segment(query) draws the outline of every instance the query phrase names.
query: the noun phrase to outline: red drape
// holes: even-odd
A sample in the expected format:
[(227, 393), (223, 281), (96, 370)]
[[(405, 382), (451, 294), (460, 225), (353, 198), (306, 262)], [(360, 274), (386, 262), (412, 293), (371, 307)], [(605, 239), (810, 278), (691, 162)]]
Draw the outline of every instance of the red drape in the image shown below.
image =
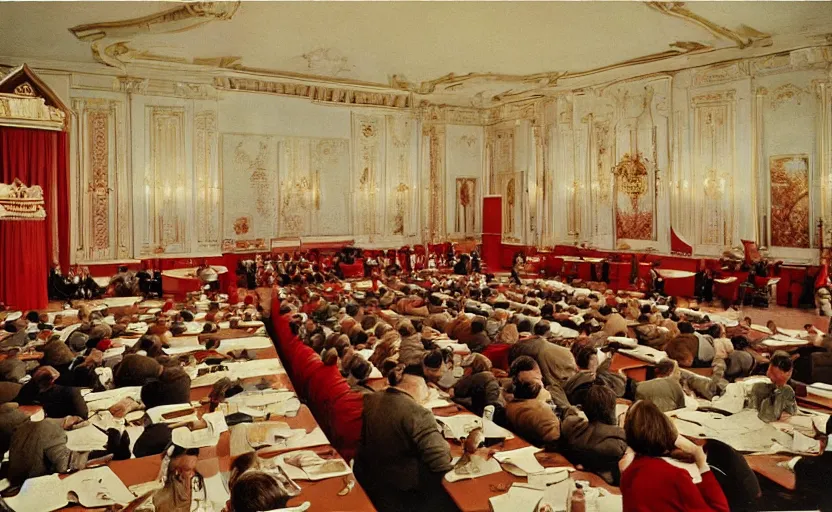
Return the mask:
[[(69, 267), (69, 215), (67, 137), (65, 132), (5, 127), (0, 127), (0, 183), (10, 183), (19, 178), (26, 186), (38, 185), (43, 189), (45, 208), (47, 216), (45, 221), (38, 221), (42, 226), (36, 229), (30, 221), (0, 221), (5, 227), (0, 233), (0, 254), (4, 258), (0, 268), (0, 299), (19, 308), (42, 308), (46, 306), (46, 287), (48, 268), (59, 262), (65, 272)], [(21, 267), (10, 266), (11, 261), (26, 262), (25, 270), (33, 273), (27, 276)], [(26, 241), (21, 237), (21, 226), (31, 227)], [(19, 288), (26, 288), (21, 302), (13, 294), (20, 293)], [(28, 302), (30, 296), (43, 301), (35, 304)]]
[(42, 309), (47, 306), (47, 272), (46, 223), (41, 220), (25, 221), (21, 219), (11, 221), (0, 221), (0, 300), (11, 307), (19, 310)]

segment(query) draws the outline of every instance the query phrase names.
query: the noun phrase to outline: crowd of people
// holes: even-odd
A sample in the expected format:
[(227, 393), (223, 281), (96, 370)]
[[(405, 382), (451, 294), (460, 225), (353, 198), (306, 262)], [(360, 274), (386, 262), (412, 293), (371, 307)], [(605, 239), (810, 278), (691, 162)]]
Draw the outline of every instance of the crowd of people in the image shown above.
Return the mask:
[[(765, 333), (734, 311), (711, 313), (687, 308), (674, 298), (655, 293), (614, 292), (594, 283), (524, 280), (518, 267), (511, 279), (482, 274), (477, 254), (447, 257), (436, 267), (414, 272), (395, 255), (365, 259), (367, 279), (343, 280), (339, 266), (354, 264), (356, 252), (346, 251), (326, 261), (316, 255), (283, 256), (241, 265), (239, 284), (275, 288), (280, 302), (275, 311), (289, 319), (291, 331), (328, 366), (335, 366), (354, 392), (362, 394), (361, 431), (354, 453), (356, 477), (378, 510), (456, 510), (440, 481), (453, 466), (450, 448), (425, 403), (438, 391), (478, 416), (484, 416), (536, 446), (563, 454), (571, 463), (621, 489), (625, 511), (660, 510), (757, 510), (771, 499), (739, 453), (718, 440), (696, 445), (679, 434), (666, 412), (685, 407), (690, 400), (719, 398), (731, 383), (756, 374), (769, 377), (749, 388), (744, 405), (768, 423), (797, 414), (796, 394), (805, 392), (804, 359), (832, 349), (832, 338), (809, 324), (798, 335), (809, 342), (796, 353), (760, 351), (759, 343), (780, 330), (770, 321)], [(0, 351), (5, 357), (0, 364), (0, 450), (10, 454), (3, 471), (13, 486), (20, 486), (27, 478), (79, 469), (105, 460), (163, 454), (170, 469), (165, 492), (154, 496), (156, 510), (182, 510), (193, 501), (196, 453), (172, 445), (170, 428), (163, 424), (148, 427), (134, 443), (126, 432), (110, 429), (105, 450), (78, 453), (67, 448), (65, 431), (90, 417), (81, 391), (141, 386), (140, 400), (122, 399), (109, 410), (119, 418), (138, 408), (189, 402), (191, 378), (184, 367), (197, 361), (227, 358), (208, 336), (203, 350), (182, 356), (168, 356), (163, 349), (199, 315), (205, 334), (216, 333), (218, 324), (258, 319), (270, 313), (266, 299), (232, 289), (229, 307), (221, 307), (222, 300), (195, 296), (180, 304), (161, 300), (157, 311), (140, 313), (137, 306), (92, 309), (82, 304), (73, 312), (47, 315), (32, 311), (18, 318), (0, 311)], [(259, 470), (257, 457), (240, 457), (231, 469), (229, 511), (242, 512), (280, 509), (296, 491), (280, 476)], [(818, 471), (829, 473), (828, 453), (802, 459), (795, 467), (799, 489), (784, 499), (794, 504), (830, 508), (829, 487), (818, 483)], [(633, 342), (667, 353), (651, 371), (652, 378), (639, 383), (611, 366), (617, 351)], [(117, 355), (104, 357), (138, 321), (148, 324), (140, 339)], [(697, 484), (671, 459), (693, 462), (702, 476)], [(46, 420), (35, 422), (18, 407), (31, 404), (42, 405)], [(212, 392), (214, 403), (229, 391), (232, 383), (222, 382)], [(619, 404), (631, 404), (626, 413), (618, 413)]]
[[(495, 421), (536, 446), (564, 454), (575, 465), (597, 474), (610, 484), (621, 487), (626, 510), (729, 510), (757, 509), (762, 491), (756, 478), (736, 450), (715, 440), (698, 447), (677, 434), (672, 422), (662, 413), (684, 407), (692, 398), (711, 400), (723, 394), (729, 383), (757, 374), (769, 377), (748, 390), (745, 402), (765, 423), (785, 419), (797, 412), (796, 392), (806, 392), (794, 373), (812, 353), (832, 349), (832, 339), (809, 324), (797, 335), (809, 341), (798, 353), (759, 351), (761, 341), (780, 332), (772, 321), (763, 330), (734, 310), (710, 314), (680, 306), (675, 298), (655, 294), (617, 293), (584, 283), (566, 284), (556, 280), (523, 280), (517, 271), (511, 280), (494, 278), (454, 265), (471, 258), (459, 258), (444, 272), (396, 272), (347, 286), (329, 281), (317, 286), (290, 286), (282, 289), (281, 313), (291, 316), (298, 337), (330, 364), (336, 364), (356, 392), (365, 393), (362, 436), (356, 459), (356, 476), (382, 510), (415, 510), (414, 495), (444, 497), (439, 476), (451, 468), (449, 447), (436, 430), (434, 419), (417, 405), (437, 387), (476, 415), (489, 414)], [(614, 355), (627, 336), (668, 355), (656, 363), (653, 378), (641, 383), (609, 368)], [(678, 486), (679, 470), (661, 458), (669, 455), (695, 462), (703, 474), (703, 483)], [(389, 383), (382, 392), (367, 383), (374, 369)], [(814, 489), (799, 498), (817, 507), (824, 489)], [(732, 470), (713, 479), (707, 470), (714, 465), (728, 466)], [(616, 402), (636, 403), (624, 417), (616, 415)]]

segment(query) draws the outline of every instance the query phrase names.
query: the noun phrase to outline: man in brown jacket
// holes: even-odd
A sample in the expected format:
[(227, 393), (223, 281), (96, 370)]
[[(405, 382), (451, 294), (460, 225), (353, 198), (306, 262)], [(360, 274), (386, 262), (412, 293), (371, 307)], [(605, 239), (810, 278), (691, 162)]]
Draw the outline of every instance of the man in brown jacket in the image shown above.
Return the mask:
[(506, 405), (506, 416), (512, 431), (533, 445), (550, 449), (555, 449), (560, 438), (560, 423), (558, 417), (549, 405), (538, 399), (541, 389), (539, 382), (515, 379), (514, 386), (514, 399)]
[[(569, 349), (553, 344), (539, 334), (531, 338), (518, 342), (510, 349), (509, 358), (510, 362), (523, 355), (531, 356), (539, 364), (543, 379), (544, 386), (555, 384), (562, 385), (577, 372), (577, 366), (573, 355)], [(550, 331), (550, 325), (547, 320), (540, 320), (534, 327), (535, 333)]]

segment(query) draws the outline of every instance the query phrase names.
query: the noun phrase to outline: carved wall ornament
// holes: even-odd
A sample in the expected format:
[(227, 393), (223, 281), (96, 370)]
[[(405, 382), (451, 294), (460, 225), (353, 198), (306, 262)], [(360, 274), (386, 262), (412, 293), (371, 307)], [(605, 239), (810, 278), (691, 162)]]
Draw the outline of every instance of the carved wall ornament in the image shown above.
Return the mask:
[(742, 49), (752, 46), (764, 46), (770, 43), (771, 39), (771, 35), (757, 31), (750, 27), (743, 25), (735, 30), (729, 29), (693, 12), (686, 7), (685, 2), (647, 2), (647, 5), (657, 11), (667, 15), (679, 18), (704, 28), (714, 35), (725, 40), (732, 42), (738, 47)]
[(791, 70), (792, 66), (790, 54), (787, 52), (751, 59), (751, 72), (756, 76), (762, 76)]
[(697, 86), (705, 86), (734, 81), (747, 77), (749, 73), (748, 65), (746, 61), (736, 61), (730, 63), (702, 68), (695, 73), (694, 84)]
[(38, 185), (28, 186), (24, 185), (19, 179), (15, 179), (12, 183), (8, 184), (0, 183), (0, 221), (19, 220), (42, 220), (46, 218), (46, 213), (44, 207), (43, 189)]
[(402, 94), (382, 92), (372, 92), (354, 89), (321, 86), (243, 78), (221, 77), (216, 77), (214, 85), (216, 89), (235, 91), (254, 92), (289, 96), (302, 97), (319, 102), (361, 106), (364, 105), (369, 106), (399, 108), (409, 108), (411, 104), (411, 98), (409, 94)]
[(240, 6), (240, 0), (235, 1), (207, 2), (192, 2), (175, 4), (175, 6), (151, 15), (131, 19), (85, 24), (69, 28), (70, 32), (81, 41), (90, 42), (94, 58), (107, 65), (124, 69), (125, 64), (131, 60), (132, 54), (126, 43), (139, 36), (151, 34), (183, 32), (215, 20), (230, 20)]
[(801, 104), (803, 94), (809, 94), (809, 92), (793, 84), (789, 83), (777, 88), (772, 92), (770, 102), (771, 107), (774, 111), (780, 106), (790, 101), (795, 101), (797, 105)]
[(94, 250), (105, 250), (109, 248), (110, 242), (109, 234), (110, 230), (109, 207), (110, 201), (109, 170), (109, 132), (108, 123), (110, 114), (108, 110), (92, 110), (87, 113), (89, 140), (88, 152), (90, 156), (90, 173), (91, 180), (88, 186), (88, 192), (90, 197), (93, 237), (92, 245)]
[(314, 50), (303, 54), (302, 53), (301, 58), (306, 61), (308, 70), (316, 74), (331, 76), (337, 76), (342, 73), (349, 72), (354, 67), (349, 64), (347, 57), (341, 55), (335, 50), (331, 48), (318, 48)]
[(736, 96), (736, 90), (731, 90), (715, 92), (694, 96), (691, 100), (692, 106), (696, 106), (710, 103), (733, 102)]
[(16, 95), (32, 97), (36, 97), (36, 93), (31, 84), (27, 82), (25, 82), (15, 87), (14, 92)]
[(217, 115), (215, 111), (202, 111), (194, 115), (193, 155), (194, 175), (196, 183), (196, 200), (197, 242), (201, 249), (218, 249), (220, 244), (222, 191), (219, 170)]

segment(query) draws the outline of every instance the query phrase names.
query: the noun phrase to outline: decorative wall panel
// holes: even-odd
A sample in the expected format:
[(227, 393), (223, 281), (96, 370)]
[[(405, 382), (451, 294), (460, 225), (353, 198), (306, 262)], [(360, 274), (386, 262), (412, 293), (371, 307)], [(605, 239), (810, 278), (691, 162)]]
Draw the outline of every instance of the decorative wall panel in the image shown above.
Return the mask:
[(701, 187), (701, 200), (695, 203), (695, 216), (699, 221), (695, 238), (697, 244), (724, 247), (733, 245), (734, 199), (734, 182), (735, 94), (732, 90), (707, 93), (693, 98), (693, 171), (694, 187)]
[(222, 134), (223, 231), (223, 251), (268, 248), (269, 240), (277, 237), (278, 223), (278, 161), (277, 140), (274, 136), (238, 134)]
[(350, 194), (346, 192), (350, 189), (349, 152), (349, 141), (342, 139), (326, 139), (288, 137), (280, 139), (279, 192), (279, 236), (284, 237), (319, 235), (342, 235), (350, 233)]
[(377, 235), (385, 230), (382, 222), (381, 195), (384, 174), (385, 154), (385, 119), (381, 116), (372, 116), (353, 114), (352, 119), (352, 131), (354, 154), (353, 174), (354, 186), (354, 233), (358, 235)]
[(351, 215), (352, 211), (351, 194), (347, 193), (351, 186), (350, 175), (349, 140), (343, 139), (312, 139), (310, 146), (313, 177), (313, 192), (312, 205), (313, 209), (312, 224), (312, 235), (347, 235), (352, 233)]
[(446, 169), (445, 165), (446, 157), (446, 126), (439, 124), (423, 126), (423, 144), (425, 144), (425, 156), (427, 171), (427, 226), (426, 241), (433, 242), (441, 241), (444, 236), (445, 230), (444, 217), (445, 193), (444, 178)]
[(199, 250), (216, 250), (220, 249), (221, 233), (221, 195), (222, 190), (219, 169), (217, 119), (216, 113), (212, 111), (204, 111), (194, 114), (194, 156), (193, 160), (196, 190), (196, 237)]
[(481, 198), (480, 185), (483, 172), (483, 128), (474, 126), (447, 125), (446, 170), (446, 189), (447, 193), (446, 204), (447, 231), (451, 236), (465, 238), (478, 237), (481, 231)]
[(417, 233), (418, 217), (415, 207), (418, 193), (416, 174), (416, 166), (413, 158), (415, 145), (416, 123), (414, 119), (408, 117), (388, 115), (386, 119), (386, 152), (387, 160), (386, 165), (385, 194), (386, 198), (385, 233), (400, 236), (412, 236)]
[(151, 225), (155, 242), (154, 253), (187, 253), (190, 249), (188, 242), (188, 209), (191, 195), (189, 192), (190, 176), (185, 153), (185, 109), (180, 107), (147, 106), (146, 110), (148, 151), (146, 155), (145, 191), (146, 203), (153, 206), (152, 213), (146, 217)]
[(73, 109), (78, 116), (75, 137), (77, 164), (78, 221), (75, 258), (82, 262), (105, 261), (129, 257), (130, 248), (129, 209), (130, 201), (125, 154), (124, 119), (124, 103), (117, 100), (75, 98), (73, 102)]
[(771, 245), (781, 247), (810, 248), (810, 172), (809, 159), (808, 155), (780, 155), (771, 157), (769, 166), (770, 174), (770, 215)]

